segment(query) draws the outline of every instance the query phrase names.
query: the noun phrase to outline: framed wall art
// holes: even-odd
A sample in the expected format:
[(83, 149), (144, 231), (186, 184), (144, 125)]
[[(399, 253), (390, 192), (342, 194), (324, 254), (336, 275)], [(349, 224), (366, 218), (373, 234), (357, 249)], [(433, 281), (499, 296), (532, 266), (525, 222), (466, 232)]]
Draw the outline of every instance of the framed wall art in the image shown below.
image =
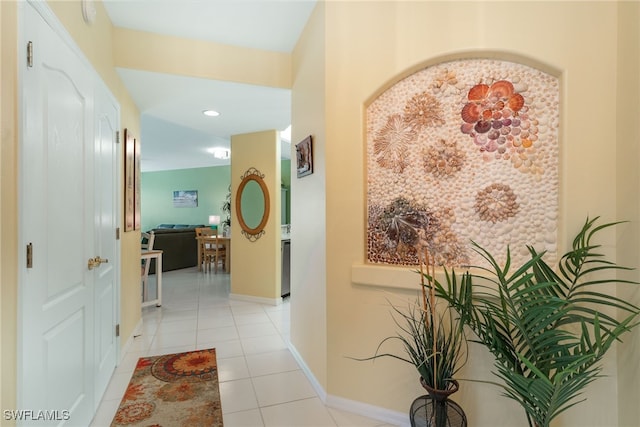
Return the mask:
[(313, 162), (312, 143), (312, 139), (310, 135), (296, 145), (297, 176), (299, 178), (313, 173)]
[(417, 71), (390, 86), (368, 105), (366, 113), (367, 173), (367, 261), (371, 263), (417, 265), (426, 248), (438, 265), (454, 266), (479, 265), (484, 261), (472, 248), (472, 240), (493, 254), (505, 254), (508, 246), (512, 247), (511, 260), (515, 265), (530, 257), (526, 244), (546, 253), (546, 258), (552, 264), (557, 256), (557, 236), (559, 216), (559, 140), (560, 80), (557, 76), (524, 64), (493, 58), (471, 58), (439, 63)]
[(137, 139), (134, 138), (134, 205), (134, 230), (139, 230), (141, 227), (141, 142)]
[(126, 232), (134, 230), (135, 226), (135, 212), (136, 208), (135, 187), (135, 172), (136, 168), (135, 159), (135, 139), (129, 130), (125, 128), (124, 131), (124, 148), (125, 152), (124, 159), (124, 180), (125, 184), (124, 193), (125, 198), (124, 203), (124, 231)]
[(173, 191), (173, 206), (176, 208), (194, 208), (198, 206), (198, 190), (180, 190), (178, 191)]

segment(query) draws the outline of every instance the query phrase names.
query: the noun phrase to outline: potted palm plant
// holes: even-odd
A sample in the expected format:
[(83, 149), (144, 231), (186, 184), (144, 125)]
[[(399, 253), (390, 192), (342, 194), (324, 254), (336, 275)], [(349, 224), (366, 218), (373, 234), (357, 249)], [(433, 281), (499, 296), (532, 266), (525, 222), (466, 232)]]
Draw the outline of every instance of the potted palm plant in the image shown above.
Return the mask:
[[(474, 332), (478, 342), (484, 345), (495, 357), (496, 374), (503, 383), (493, 383), (501, 387), (505, 396), (518, 402), (524, 409), (530, 426), (547, 427), (556, 416), (580, 402), (579, 397), (586, 386), (598, 378), (602, 368), (601, 361), (614, 342), (636, 325), (640, 311), (637, 306), (598, 290), (599, 286), (610, 284), (638, 284), (618, 277), (617, 273), (628, 269), (606, 259), (592, 240), (598, 232), (619, 223), (596, 224), (597, 219), (588, 219), (574, 239), (572, 249), (561, 257), (556, 271), (543, 260), (544, 252), (540, 253), (528, 246), (530, 256), (523, 265), (512, 268), (508, 248), (504, 266), (499, 265), (493, 256), (479, 245), (473, 243), (474, 250), (485, 259), (489, 266), (478, 266), (479, 274), (464, 273), (459, 279), (454, 270), (450, 273), (445, 269), (445, 284), (435, 280), (429, 282), (438, 297), (444, 299), (460, 315), (460, 320)], [(622, 313), (618, 319), (610, 312)]]
[[(427, 418), (427, 425), (437, 427), (454, 425), (451, 420), (452, 414), (460, 421), (460, 425), (466, 425), (466, 417), (460, 407), (449, 399), (450, 395), (458, 390), (459, 385), (455, 377), (466, 362), (467, 353), (466, 349), (467, 343), (462, 324), (455, 316), (455, 312), (447, 307), (438, 307), (435, 295), (435, 287), (426, 284), (424, 280), (431, 280), (433, 273), (424, 272), (422, 264), (419, 271), (421, 279), (421, 298), (409, 303), (407, 309), (402, 309), (392, 304), (392, 317), (398, 329), (397, 335), (387, 337), (380, 342), (373, 356), (365, 358), (351, 358), (360, 361), (372, 360), (382, 357), (390, 357), (413, 365), (420, 375), (419, 380), (431, 397), (430, 401), (418, 407), (418, 398), (412, 406), (411, 418), (413, 423), (414, 411), (421, 410)], [(406, 354), (399, 355), (383, 351), (384, 344), (393, 340), (400, 341)]]

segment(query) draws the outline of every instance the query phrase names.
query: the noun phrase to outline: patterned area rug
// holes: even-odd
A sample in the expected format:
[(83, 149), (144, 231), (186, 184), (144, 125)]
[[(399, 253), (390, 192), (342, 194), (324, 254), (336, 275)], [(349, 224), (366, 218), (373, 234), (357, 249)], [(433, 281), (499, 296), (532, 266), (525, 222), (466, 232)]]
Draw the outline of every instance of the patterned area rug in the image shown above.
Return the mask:
[(216, 353), (214, 349), (196, 351), (151, 357), (139, 358), (136, 368), (111, 425), (112, 427), (127, 426), (166, 427), (200, 427), (223, 426), (223, 422), (217, 372)]

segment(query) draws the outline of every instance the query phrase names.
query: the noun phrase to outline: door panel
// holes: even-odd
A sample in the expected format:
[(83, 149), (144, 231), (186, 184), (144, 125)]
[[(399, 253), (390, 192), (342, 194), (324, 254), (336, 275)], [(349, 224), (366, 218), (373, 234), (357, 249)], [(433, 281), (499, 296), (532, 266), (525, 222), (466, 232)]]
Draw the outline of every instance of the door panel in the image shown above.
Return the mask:
[[(80, 263), (86, 250), (84, 221), (85, 207), (84, 193), (87, 179), (83, 165), (86, 153), (84, 129), (90, 119), (87, 103), (88, 87), (77, 87), (73, 76), (68, 70), (51, 68), (53, 64), (44, 63), (40, 74), (43, 81), (43, 101), (42, 118), (46, 127), (45, 137), (42, 148), (45, 154), (45, 167), (43, 174), (45, 184), (42, 202), (47, 213), (44, 219), (46, 223), (47, 251), (49, 258), (47, 265), (47, 302), (56, 301), (62, 293), (73, 292), (76, 288), (85, 286), (85, 270)], [(73, 167), (69, 165), (81, 165)]]
[[(86, 400), (84, 376), (77, 373), (76, 368), (85, 365), (83, 353), (84, 329), (87, 320), (83, 309), (74, 313), (45, 332), (43, 338), (46, 379), (47, 401), (50, 408), (64, 408), (70, 410), (73, 415)], [(60, 384), (64, 384), (64, 393), (61, 393)], [(60, 360), (66, 361), (64, 366), (60, 365)]]

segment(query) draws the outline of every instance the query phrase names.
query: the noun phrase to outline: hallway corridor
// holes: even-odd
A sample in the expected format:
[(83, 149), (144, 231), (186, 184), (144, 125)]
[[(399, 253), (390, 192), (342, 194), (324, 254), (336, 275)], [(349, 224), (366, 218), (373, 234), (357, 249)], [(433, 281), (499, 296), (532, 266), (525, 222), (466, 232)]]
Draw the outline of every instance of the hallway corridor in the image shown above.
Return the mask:
[(365, 427), (388, 426), (382, 422), (325, 406), (288, 349), (289, 329), (289, 300), (278, 306), (265, 305), (229, 299), (230, 275), (202, 273), (193, 268), (163, 273), (163, 307), (144, 307), (142, 335), (135, 338), (113, 376), (91, 427), (108, 427), (113, 418), (139, 357), (173, 353), (215, 347), (218, 359), (220, 392), (225, 427), (244, 426), (312, 426)]

